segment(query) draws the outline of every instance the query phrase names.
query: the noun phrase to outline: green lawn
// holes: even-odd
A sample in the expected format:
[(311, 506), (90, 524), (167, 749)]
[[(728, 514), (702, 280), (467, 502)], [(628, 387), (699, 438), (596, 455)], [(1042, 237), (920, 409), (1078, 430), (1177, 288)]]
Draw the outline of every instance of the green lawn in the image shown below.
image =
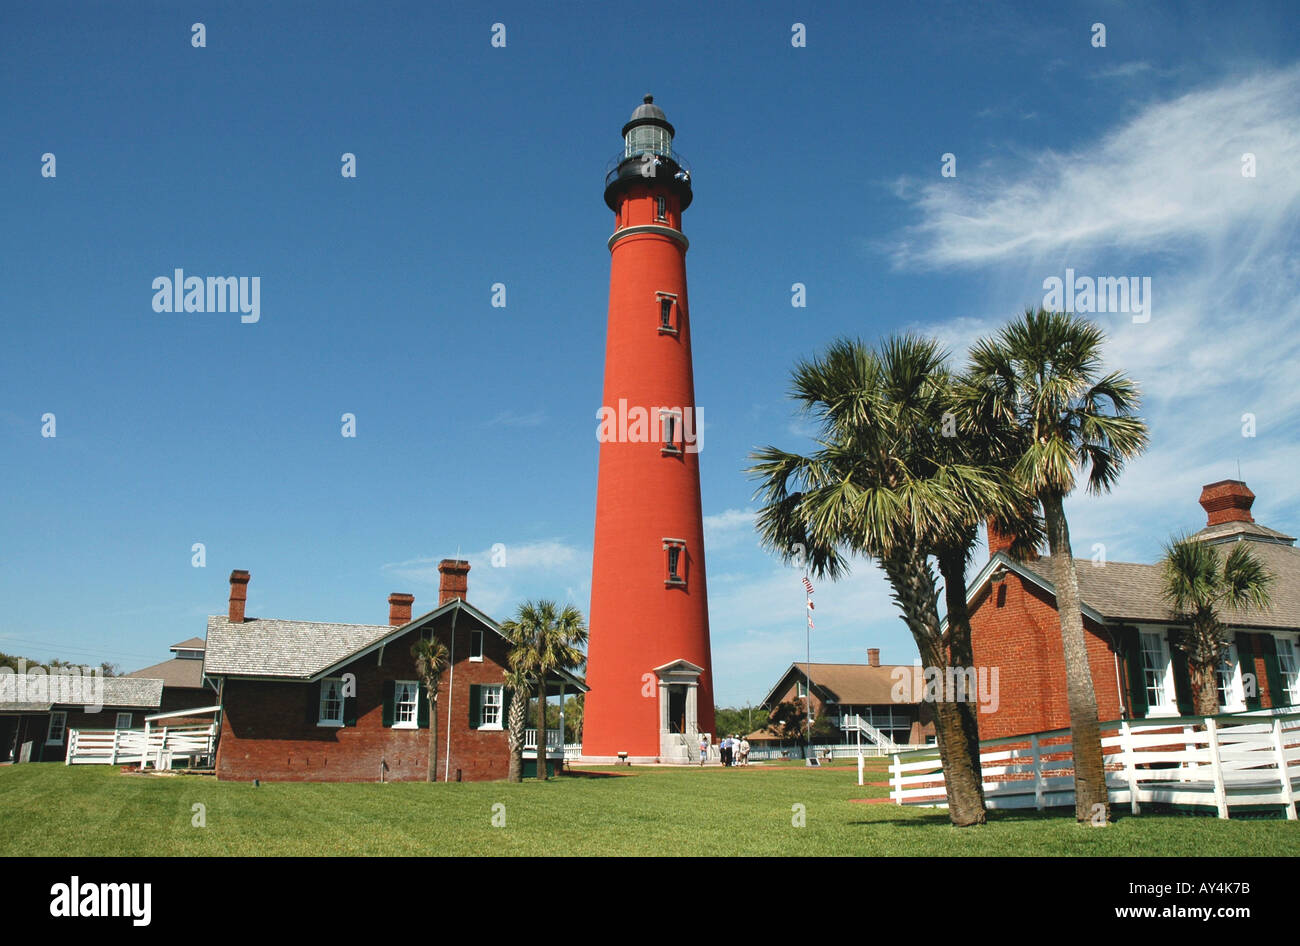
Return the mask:
[[(1077, 826), (1068, 812), (991, 812), (988, 826), (960, 831), (949, 826), (945, 813), (885, 804), (857, 804), (851, 799), (888, 797), (887, 787), (857, 787), (855, 770), (780, 765), (732, 769), (623, 768), (623, 775), (565, 776), (547, 783), (386, 784), (237, 783), (192, 776), (131, 777), (112, 767), (29, 764), (0, 768), (0, 856), (227, 855), (657, 855), (1178, 855), (1294, 856), (1300, 853), (1300, 823), (1152, 814), (1125, 817), (1105, 829)], [(207, 827), (191, 826), (195, 803), (205, 805)], [(871, 762), (867, 779), (885, 782), (884, 762)], [(803, 805), (807, 826), (794, 827), (795, 805)], [(505, 816), (504, 828), (491, 824), (496, 806)]]

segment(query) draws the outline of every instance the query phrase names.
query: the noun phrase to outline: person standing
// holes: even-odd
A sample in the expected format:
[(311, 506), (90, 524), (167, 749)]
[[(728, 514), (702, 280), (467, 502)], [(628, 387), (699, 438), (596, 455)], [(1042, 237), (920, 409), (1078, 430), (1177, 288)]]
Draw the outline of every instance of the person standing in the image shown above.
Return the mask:
[(707, 758), (709, 742), (708, 741), (707, 734), (701, 733), (699, 736), (699, 743), (700, 765), (702, 768), (704, 766)]
[(742, 737), (740, 743), (740, 759), (741, 765), (748, 766), (748, 758), (750, 749), (750, 745), (747, 738)]

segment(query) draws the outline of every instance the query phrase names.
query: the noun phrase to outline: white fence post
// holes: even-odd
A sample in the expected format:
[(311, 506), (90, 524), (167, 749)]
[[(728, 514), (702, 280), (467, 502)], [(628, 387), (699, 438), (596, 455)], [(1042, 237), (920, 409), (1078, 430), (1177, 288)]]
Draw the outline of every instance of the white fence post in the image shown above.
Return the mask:
[(1215, 800), (1219, 818), (1225, 819), (1229, 818), (1226, 790), (1220, 758), (1217, 728), (1217, 723), (1213, 717), (1206, 717), (1205, 721), (1208, 738), (1208, 745), (1213, 778)]
[(860, 750), (857, 755), (858, 782), (858, 786), (863, 786), (864, 782), (864, 758)]
[(1133, 743), (1133, 736), (1129, 720), (1123, 720), (1121, 724), (1120, 732), (1121, 740), (1120, 745), (1126, 779), (1129, 787), (1131, 813), (1135, 815), (1139, 814), (1140, 810), (1136, 769), (1136, 749)]
[(1282, 727), (1280, 718), (1275, 717), (1272, 726), (1272, 738), (1278, 766), (1282, 797), (1286, 805), (1286, 819), (1291, 820), (1297, 820), (1296, 801), (1289, 774), (1285, 748), (1282, 736)]
[(896, 804), (903, 804), (901, 762), (898, 754), (893, 754), (893, 764), (891, 768), (891, 780), (897, 793)]

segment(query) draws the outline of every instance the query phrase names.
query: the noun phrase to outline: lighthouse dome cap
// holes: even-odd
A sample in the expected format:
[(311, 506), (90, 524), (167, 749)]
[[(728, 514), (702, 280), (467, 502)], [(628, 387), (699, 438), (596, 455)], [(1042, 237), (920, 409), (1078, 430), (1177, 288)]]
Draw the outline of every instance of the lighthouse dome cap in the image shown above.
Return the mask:
[(630, 129), (641, 126), (656, 126), (666, 129), (670, 136), (675, 135), (675, 128), (667, 121), (664, 111), (658, 106), (654, 104), (652, 95), (644, 95), (643, 103), (634, 110), (629, 121), (624, 125), (621, 133), (626, 137)]
[(660, 121), (666, 121), (666, 116), (663, 109), (653, 103), (653, 95), (648, 94), (644, 96), (643, 103), (634, 110), (629, 120), (635, 122), (644, 119), (656, 119)]

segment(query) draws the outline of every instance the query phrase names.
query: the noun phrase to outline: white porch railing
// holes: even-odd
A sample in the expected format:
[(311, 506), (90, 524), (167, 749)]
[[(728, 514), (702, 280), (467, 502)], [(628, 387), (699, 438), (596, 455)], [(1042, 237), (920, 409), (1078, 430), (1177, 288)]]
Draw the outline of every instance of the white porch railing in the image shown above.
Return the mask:
[(148, 732), (134, 729), (110, 730), (70, 730), (65, 764), (152, 764), (160, 768), (170, 768), (172, 761), (212, 755), (216, 736), (216, 725), (198, 725), (159, 729)]
[[(1225, 819), (1233, 806), (1272, 806), (1284, 808), (1287, 819), (1296, 820), (1300, 781), (1300, 712), (1278, 714), (1244, 714), (1103, 723), (1101, 727), (1106, 781), (1111, 804), (1128, 804), (1135, 815), (1143, 802), (1208, 807)], [(981, 742), (981, 763), (986, 804), (989, 809), (1068, 807), (1074, 804), (1073, 760), (1068, 728)], [(934, 747), (918, 760), (919, 753), (897, 753), (891, 765), (891, 800), (898, 804), (946, 807), (945, 777)]]
[[(546, 729), (546, 747), (548, 751), (563, 747), (562, 732), (558, 730)], [(537, 750), (537, 732), (536, 728), (525, 729), (523, 749)]]
[(840, 716), (839, 727), (842, 732), (859, 732), (866, 736), (873, 744), (890, 753), (900, 751), (901, 747), (888, 736), (858, 714)]

